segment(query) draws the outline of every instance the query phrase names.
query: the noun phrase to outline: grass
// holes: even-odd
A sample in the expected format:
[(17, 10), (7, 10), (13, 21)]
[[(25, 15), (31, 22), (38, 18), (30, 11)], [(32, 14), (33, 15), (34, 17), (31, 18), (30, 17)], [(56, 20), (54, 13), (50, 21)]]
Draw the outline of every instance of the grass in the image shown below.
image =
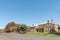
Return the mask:
[(45, 36), (56, 37), (60, 37), (59, 35), (52, 34), (45, 32), (44, 33), (40, 32), (29, 32), (26, 34), (32, 35), (41, 36)]

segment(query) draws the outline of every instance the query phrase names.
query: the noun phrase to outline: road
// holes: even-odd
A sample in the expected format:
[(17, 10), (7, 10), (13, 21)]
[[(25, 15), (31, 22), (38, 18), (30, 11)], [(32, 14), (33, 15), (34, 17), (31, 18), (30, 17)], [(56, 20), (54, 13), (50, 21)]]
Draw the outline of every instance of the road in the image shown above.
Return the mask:
[(0, 33), (0, 40), (60, 40), (60, 38), (53, 37), (41, 36), (35, 36), (31, 35), (23, 34), (11, 33)]

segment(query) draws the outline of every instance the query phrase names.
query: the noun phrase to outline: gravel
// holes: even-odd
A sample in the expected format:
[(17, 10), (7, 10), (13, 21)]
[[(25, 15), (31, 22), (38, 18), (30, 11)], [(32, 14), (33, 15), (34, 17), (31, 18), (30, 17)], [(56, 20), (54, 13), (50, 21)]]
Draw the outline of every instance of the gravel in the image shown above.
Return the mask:
[(53, 37), (41, 36), (36, 36), (24, 34), (12, 33), (0, 33), (0, 40), (60, 40), (60, 38)]

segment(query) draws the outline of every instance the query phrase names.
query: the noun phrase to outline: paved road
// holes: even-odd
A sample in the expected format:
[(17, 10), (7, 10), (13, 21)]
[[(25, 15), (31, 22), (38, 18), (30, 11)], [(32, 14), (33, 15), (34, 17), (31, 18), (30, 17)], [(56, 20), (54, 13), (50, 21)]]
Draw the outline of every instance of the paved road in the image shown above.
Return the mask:
[(52, 37), (40, 36), (36, 36), (24, 34), (20, 34), (12, 33), (2, 33), (0, 36), (0, 40), (60, 40), (60, 38)]

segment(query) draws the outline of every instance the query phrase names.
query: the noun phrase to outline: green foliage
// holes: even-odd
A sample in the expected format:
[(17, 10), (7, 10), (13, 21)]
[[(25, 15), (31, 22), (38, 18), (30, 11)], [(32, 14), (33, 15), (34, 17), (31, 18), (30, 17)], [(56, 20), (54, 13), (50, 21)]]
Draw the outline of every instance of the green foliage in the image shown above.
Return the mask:
[(27, 29), (27, 27), (22, 25), (19, 29), (22, 31), (26, 31)]
[(60, 33), (59, 32), (55, 32), (55, 34), (60, 36)]
[(58, 32), (54, 32), (49, 34), (54, 34), (60, 36), (60, 33)]
[(30, 35), (41, 36), (46, 36), (55, 37), (60, 37), (60, 36), (58, 36), (58, 35), (46, 32), (42, 33), (43, 32), (28, 32), (26, 33)]
[(17, 28), (18, 26), (17, 31), (20, 32), (26, 32), (27, 28), (28, 27), (24, 24), (17, 24)]
[(56, 32), (54, 28), (52, 29), (51, 29), (49, 33), (55, 33)]

